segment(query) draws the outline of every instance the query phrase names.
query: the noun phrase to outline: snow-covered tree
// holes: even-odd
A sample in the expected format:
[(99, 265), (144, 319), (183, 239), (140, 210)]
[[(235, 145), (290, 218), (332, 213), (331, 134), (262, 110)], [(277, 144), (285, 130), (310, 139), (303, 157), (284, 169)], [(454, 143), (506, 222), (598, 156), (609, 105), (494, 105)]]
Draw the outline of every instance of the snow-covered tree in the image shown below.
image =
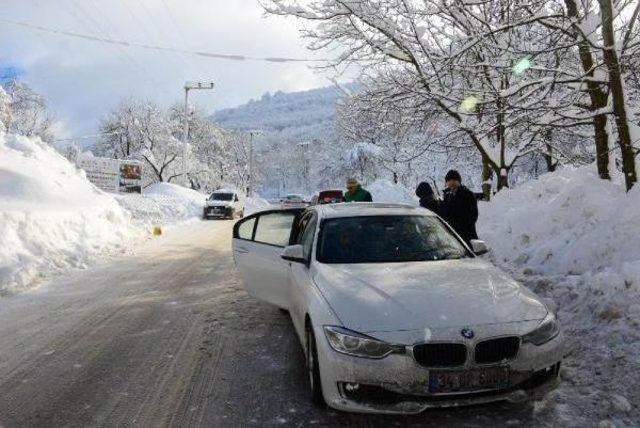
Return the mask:
[(11, 110), (10, 106), (11, 100), (9, 96), (1, 86), (0, 88), (0, 132), (5, 132), (9, 129), (11, 118)]
[(11, 115), (4, 118), (6, 129), (12, 133), (28, 136), (38, 136), (44, 141), (51, 141), (53, 137), (52, 133), (53, 117), (43, 96), (37, 93), (25, 83), (20, 81), (12, 81), (4, 85), (4, 89), (10, 100), (9, 107)]
[(103, 119), (101, 127), (103, 138), (93, 148), (96, 154), (121, 159), (137, 159), (143, 161), (145, 166), (144, 170), (148, 181), (152, 182), (159, 181), (169, 182), (184, 174), (179, 164), (182, 159), (182, 144), (172, 135), (172, 125), (164, 111), (154, 103), (149, 101), (136, 101), (129, 99), (124, 101)]
[(164, 109), (150, 101), (127, 99), (105, 116), (101, 124), (102, 138), (93, 148), (95, 154), (120, 159), (137, 159), (144, 162), (145, 175), (148, 182), (164, 181), (173, 182), (180, 178), (189, 183), (192, 188), (212, 190), (223, 185), (231, 185), (240, 188), (246, 188), (248, 156), (246, 139), (241, 138), (240, 133), (226, 130), (212, 123), (203, 111), (198, 108), (190, 109), (188, 118), (189, 126), (186, 150), (183, 141), (184, 107), (177, 104), (168, 109)]
[[(604, 26), (601, 18), (607, 15), (603, 1), (611, 5), (611, 0), (599, 0), (599, 6), (594, 9), (592, 1), (583, 2), (588, 13), (573, 14), (562, 1), (522, 1), (494, 0), (483, 2), (467, 0), (427, 0), (419, 2), (402, 0), (374, 0), (360, 1), (334, 0), (273, 0), (263, 2), (268, 12), (298, 17), (319, 24), (306, 32), (312, 50), (336, 47), (337, 56), (327, 64), (339, 70), (357, 64), (363, 68), (364, 79), (375, 83), (376, 95), (388, 108), (411, 99), (418, 115), (435, 115), (453, 129), (452, 139), (444, 142), (446, 146), (473, 145), (483, 162), (484, 180), (495, 177), (499, 189), (509, 184), (509, 173), (518, 161), (537, 153), (552, 161), (547, 164), (552, 168), (560, 153), (567, 151), (566, 143), (556, 147), (555, 129), (577, 129), (602, 119), (602, 115), (614, 112), (621, 144), (626, 138), (621, 130), (624, 94), (612, 89), (619, 73), (614, 47), (632, 31), (622, 31), (624, 26), (632, 28), (622, 11), (635, 4), (629, 1), (618, 1)], [(597, 102), (584, 108), (584, 96), (605, 84), (613, 104), (611, 110)], [(579, 47), (581, 40), (596, 51), (593, 68), (585, 67)], [(625, 161), (625, 176), (635, 178), (635, 167)], [(614, 33), (604, 45), (594, 34), (602, 27), (602, 40), (608, 33)], [(603, 63), (608, 67), (608, 77), (598, 73)]]

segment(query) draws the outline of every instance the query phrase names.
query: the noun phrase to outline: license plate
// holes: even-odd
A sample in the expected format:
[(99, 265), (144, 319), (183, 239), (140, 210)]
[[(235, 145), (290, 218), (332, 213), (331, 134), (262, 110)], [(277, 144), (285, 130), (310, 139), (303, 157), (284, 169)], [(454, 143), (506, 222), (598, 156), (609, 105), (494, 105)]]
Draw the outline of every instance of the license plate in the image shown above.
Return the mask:
[(445, 393), (466, 392), (484, 390), (491, 390), (507, 388), (509, 385), (510, 376), (508, 367), (491, 367), (491, 368), (467, 370), (447, 371), (431, 371), (429, 375), (429, 393)]

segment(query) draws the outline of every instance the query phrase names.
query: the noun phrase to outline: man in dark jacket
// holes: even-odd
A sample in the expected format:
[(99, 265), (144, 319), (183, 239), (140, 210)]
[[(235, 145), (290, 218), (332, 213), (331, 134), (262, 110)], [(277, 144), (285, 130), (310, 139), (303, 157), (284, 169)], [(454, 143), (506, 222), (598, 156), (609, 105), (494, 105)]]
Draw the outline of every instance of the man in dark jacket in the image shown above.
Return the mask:
[(358, 181), (354, 178), (349, 178), (346, 183), (347, 190), (344, 195), (345, 202), (372, 202), (372, 198), (371, 194), (360, 185)]
[(462, 179), (458, 171), (454, 170), (450, 170), (445, 176), (446, 188), (444, 191), (444, 199), (441, 205), (441, 210), (439, 213), (450, 226), (460, 235), (463, 240), (469, 244), (472, 239), (478, 239), (475, 226), (478, 216), (478, 212), (477, 201), (473, 192), (461, 184)]
[(420, 198), (419, 202), (421, 207), (428, 209), (437, 214), (440, 214), (440, 209), (441, 201), (436, 198), (432, 188), (427, 182), (421, 182), (418, 186), (415, 193)]

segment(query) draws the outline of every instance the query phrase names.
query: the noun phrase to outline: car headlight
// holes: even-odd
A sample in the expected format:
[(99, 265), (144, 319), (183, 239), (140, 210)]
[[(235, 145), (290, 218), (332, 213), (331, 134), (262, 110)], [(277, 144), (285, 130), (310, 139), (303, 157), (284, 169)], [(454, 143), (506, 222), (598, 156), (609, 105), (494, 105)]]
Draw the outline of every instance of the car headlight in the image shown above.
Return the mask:
[(538, 346), (548, 342), (557, 336), (560, 330), (556, 316), (550, 312), (549, 313), (537, 328), (528, 334), (524, 335), (522, 339), (523, 343), (531, 343)]
[(345, 354), (358, 357), (378, 359), (383, 358), (391, 353), (404, 351), (404, 347), (399, 345), (392, 345), (365, 335), (341, 327), (333, 326), (325, 326), (324, 331), (330, 345), (335, 351)]

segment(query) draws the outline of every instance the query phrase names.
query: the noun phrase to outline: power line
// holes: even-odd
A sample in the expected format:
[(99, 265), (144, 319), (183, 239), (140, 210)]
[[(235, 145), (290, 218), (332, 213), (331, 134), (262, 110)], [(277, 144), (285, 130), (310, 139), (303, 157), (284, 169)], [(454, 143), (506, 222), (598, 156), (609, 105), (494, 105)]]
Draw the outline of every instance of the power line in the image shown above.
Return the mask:
[[(67, 9), (69, 14), (77, 20), (85, 30), (91, 31), (92, 29), (96, 29), (101, 34), (109, 39), (110, 35), (97, 20), (92, 17), (90, 13), (83, 8), (76, 0), (69, 0), (72, 8), (70, 11), (64, 1), (60, 3)], [(131, 64), (142, 77), (147, 78), (152, 81), (155, 81), (154, 76), (129, 53), (124, 48), (123, 46), (113, 45), (114, 52), (119, 53), (120, 59)], [(75, 14), (77, 10), (80, 14)]]
[(0, 23), (3, 23), (24, 28), (31, 30), (66, 36), (90, 41), (127, 47), (133, 47), (150, 50), (186, 54), (209, 58), (238, 61), (258, 61), (278, 63), (286, 63), (291, 62), (298, 63), (327, 61), (324, 59), (295, 58), (289, 57), (262, 57), (233, 54), (226, 54), (202, 51), (196, 51), (175, 47), (153, 45), (122, 40), (115, 39), (108, 37), (103, 37), (75, 32), (45, 27), (25, 22), (4, 19), (0, 19)]

